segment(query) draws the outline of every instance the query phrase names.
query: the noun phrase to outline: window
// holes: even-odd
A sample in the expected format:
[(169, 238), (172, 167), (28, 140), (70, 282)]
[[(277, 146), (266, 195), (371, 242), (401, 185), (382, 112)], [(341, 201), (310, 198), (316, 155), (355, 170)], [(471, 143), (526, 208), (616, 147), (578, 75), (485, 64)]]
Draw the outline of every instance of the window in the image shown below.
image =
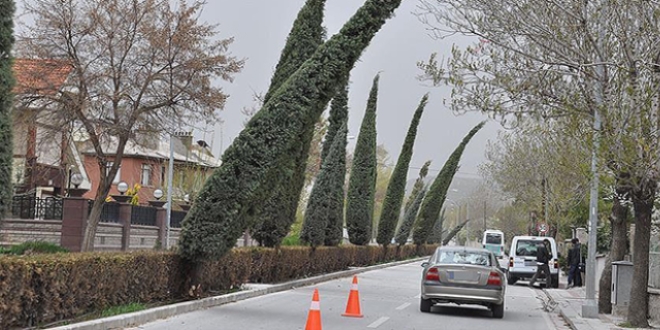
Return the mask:
[[(114, 178), (112, 182), (112, 183), (116, 184), (120, 182), (121, 172), (121, 163)], [(114, 163), (112, 162), (108, 162), (106, 166), (106, 176), (109, 174), (110, 170)]]
[(161, 166), (160, 179), (161, 180), (160, 183), (161, 186), (165, 186), (166, 184), (166, 168), (165, 166)]
[(517, 242), (516, 249), (516, 255), (521, 256), (536, 256), (537, 246), (537, 244), (541, 244), (541, 242), (539, 242), (532, 240), (520, 240)]
[(149, 164), (142, 164), (141, 171), (141, 185), (144, 186), (151, 186), (152, 184), (152, 179), (151, 181), (152, 175), (152, 166)]
[(491, 266), (492, 262), (490, 257), (490, 253), (488, 253), (477, 251), (463, 251), (459, 250), (455, 251), (451, 250), (447, 250), (440, 253), (437, 258), (437, 263), (448, 264), (465, 264), (472, 265)]
[(487, 235), (486, 233), (486, 244), (500, 244), (502, 243), (502, 239), (501, 235), (488, 233)]

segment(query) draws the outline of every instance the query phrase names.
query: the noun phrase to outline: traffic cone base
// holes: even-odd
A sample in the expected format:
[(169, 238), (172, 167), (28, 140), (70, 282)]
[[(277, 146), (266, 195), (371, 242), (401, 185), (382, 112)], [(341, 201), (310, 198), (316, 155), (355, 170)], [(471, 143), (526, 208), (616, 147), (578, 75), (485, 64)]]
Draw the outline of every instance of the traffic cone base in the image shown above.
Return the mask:
[(319, 298), (318, 289), (314, 290), (312, 302), (310, 307), (306, 324), (305, 330), (322, 330), (321, 319)]
[(352, 285), (345, 313), (341, 315), (346, 317), (363, 318), (360, 307), (359, 291), (358, 288), (357, 276), (354, 276)]

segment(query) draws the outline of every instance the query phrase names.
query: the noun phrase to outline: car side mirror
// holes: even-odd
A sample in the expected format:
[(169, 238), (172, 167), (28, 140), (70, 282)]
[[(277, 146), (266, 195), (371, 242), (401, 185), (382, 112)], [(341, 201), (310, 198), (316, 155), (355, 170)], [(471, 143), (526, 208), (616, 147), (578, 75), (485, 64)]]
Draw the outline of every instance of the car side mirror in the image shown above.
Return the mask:
[(431, 264), (428, 262), (424, 262), (420, 265), (425, 268)]

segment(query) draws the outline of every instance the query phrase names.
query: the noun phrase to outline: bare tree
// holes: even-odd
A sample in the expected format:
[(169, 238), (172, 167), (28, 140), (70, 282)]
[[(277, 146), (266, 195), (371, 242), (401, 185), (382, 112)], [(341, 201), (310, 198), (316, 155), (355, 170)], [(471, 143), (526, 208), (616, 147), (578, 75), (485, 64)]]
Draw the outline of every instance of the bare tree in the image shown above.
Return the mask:
[(27, 94), (21, 99), (22, 104), (41, 104), (57, 110), (44, 113), (50, 123), (60, 127), (71, 126), (89, 136), (101, 174), (96, 196), (86, 228), (82, 247), (84, 251), (93, 250), (93, 243), (103, 204), (110, 190), (128, 141), (139, 143), (145, 138), (166, 134), (180, 128), (201, 121), (213, 122), (218, 119), (218, 110), (223, 108), (227, 96), (217, 84), (216, 80), (231, 81), (234, 74), (241, 70), (244, 62), (231, 56), (228, 49), (233, 39), (218, 39), (217, 26), (199, 22), (199, 15), (203, 8), (203, 1), (173, 3), (167, 0), (29, 0), (25, 5), (26, 12), (35, 18), (35, 22), (20, 39), (20, 56), (63, 61), (72, 69), (65, 89), (51, 95)]
[(609, 0), (589, 1), (532, 0), (521, 2), (497, 0), (421, 0), (419, 16), (441, 36), (451, 33), (460, 33), (480, 38), (480, 45), (463, 50), (454, 48), (445, 70), (434, 57), (420, 65), (434, 82), (451, 84), (454, 88), (451, 108), (458, 112), (474, 109), (488, 113), (506, 124), (517, 125), (527, 122), (566, 120), (563, 130), (591, 121), (596, 114), (602, 115), (603, 127), (587, 134), (588, 138), (601, 138), (603, 145), (601, 157), (617, 178), (626, 178), (617, 184), (629, 191), (635, 210), (636, 224), (635, 243), (635, 272), (628, 318), (632, 326), (648, 327), (646, 290), (648, 275), (648, 255), (651, 213), (659, 177), (660, 145), (657, 132), (660, 128), (660, 22), (654, 15), (660, 8), (660, 2), (639, 0), (619, 1)]

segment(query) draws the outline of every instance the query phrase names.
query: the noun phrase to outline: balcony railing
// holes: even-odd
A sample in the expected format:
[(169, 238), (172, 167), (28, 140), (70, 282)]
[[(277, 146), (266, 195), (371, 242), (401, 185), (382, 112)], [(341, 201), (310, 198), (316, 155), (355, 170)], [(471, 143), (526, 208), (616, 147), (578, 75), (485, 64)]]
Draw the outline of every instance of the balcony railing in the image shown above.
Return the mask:
[(155, 207), (147, 206), (141, 206), (133, 205), (131, 213), (131, 224), (150, 226), (156, 226), (157, 213), (157, 209)]
[(39, 198), (32, 196), (14, 196), (12, 199), (12, 203), (11, 212), (13, 216), (22, 219), (49, 220), (62, 220), (63, 208), (63, 199), (53, 197)]

